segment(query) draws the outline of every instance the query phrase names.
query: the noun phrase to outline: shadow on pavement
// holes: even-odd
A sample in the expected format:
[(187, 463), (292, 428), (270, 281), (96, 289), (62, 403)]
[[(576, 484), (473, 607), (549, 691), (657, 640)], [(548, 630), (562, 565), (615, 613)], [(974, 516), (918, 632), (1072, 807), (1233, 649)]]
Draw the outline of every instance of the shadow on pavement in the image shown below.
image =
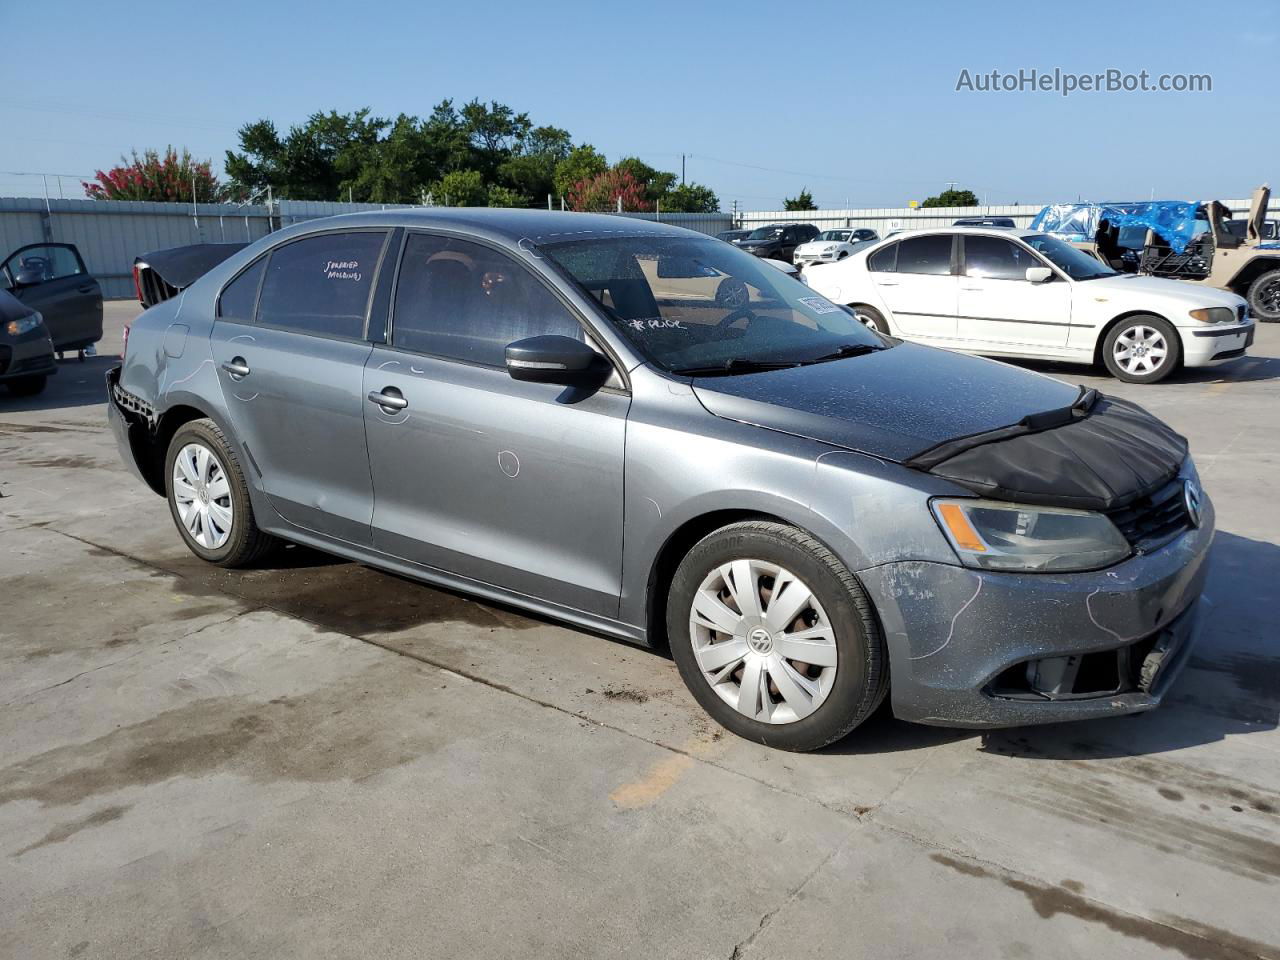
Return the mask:
[(80, 361), (73, 356), (58, 362), (58, 372), (50, 377), (44, 392), (31, 397), (17, 397), (0, 387), (0, 416), (13, 412), (26, 412), (78, 407), (106, 403), (105, 375), (108, 369), (121, 361), (118, 355), (97, 355)]

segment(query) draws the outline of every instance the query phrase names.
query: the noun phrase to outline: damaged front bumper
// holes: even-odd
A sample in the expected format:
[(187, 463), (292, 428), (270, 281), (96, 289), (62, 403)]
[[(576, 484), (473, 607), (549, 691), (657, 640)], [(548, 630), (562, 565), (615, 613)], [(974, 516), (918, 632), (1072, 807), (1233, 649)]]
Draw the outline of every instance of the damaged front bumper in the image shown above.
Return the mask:
[(155, 413), (149, 404), (125, 390), (119, 385), (121, 365), (117, 363), (107, 371), (106, 376), (108, 398), (107, 407), (108, 422), (114, 436), (121, 459), (136, 477), (155, 490), (157, 481), (153, 463), (154, 451), (150, 442), (150, 436), (155, 424)]
[(966, 727), (1012, 726), (1094, 718), (1156, 708), (1188, 657), (1199, 630), (1200, 597), (1208, 570), (1208, 553), (1214, 530), (1214, 511), (1206, 496), (1199, 524), (1164, 546), (1101, 571), (1055, 575), (990, 572), (937, 563), (898, 562), (866, 569), (857, 574), (877, 608), (889, 649), (893, 711), (898, 718), (929, 724)]

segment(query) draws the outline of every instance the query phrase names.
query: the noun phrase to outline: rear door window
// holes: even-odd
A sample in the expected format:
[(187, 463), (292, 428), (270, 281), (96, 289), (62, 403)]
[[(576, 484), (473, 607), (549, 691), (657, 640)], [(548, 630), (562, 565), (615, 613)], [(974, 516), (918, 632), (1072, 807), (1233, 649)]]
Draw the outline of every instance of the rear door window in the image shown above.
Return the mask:
[(897, 273), (905, 273), (931, 275), (947, 275), (951, 274), (952, 237), (946, 233), (907, 238), (899, 243), (896, 267)]
[(289, 243), (274, 249), (267, 263), (259, 300), (257, 322), (261, 324), (313, 335), (345, 339), (362, 339), (374, 277), (386, 238), (386, 231), (319, 234)]
[(407, 239), (396, 286), (391, 339), (392, 346), (443, 358), (497, 367), (505, 366), (505, 347), (512, 342), (538, 335), (558, 335), (584, 340), (584, 332), (574, 313), (524, 266), (495, 249), (467, 241), (424, 234), (411, 234)]
[(258, 294), (268, 257), (263, 256), (242, 272), (229, 284), (223, 290), (219, 298), (217, 313), (219, 318), (238, 322), (253, 323)]
[(868, 258), (868, 269), (874, 272), (895, 272), (899, 243), (894, 243), (882, 248)]

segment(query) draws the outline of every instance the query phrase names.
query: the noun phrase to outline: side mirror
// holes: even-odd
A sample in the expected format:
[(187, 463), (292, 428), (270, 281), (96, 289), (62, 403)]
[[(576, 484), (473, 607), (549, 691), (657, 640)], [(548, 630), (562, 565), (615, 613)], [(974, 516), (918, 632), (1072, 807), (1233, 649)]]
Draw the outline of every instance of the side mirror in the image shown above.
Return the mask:
[(1028, 267), (1025, 272), (1025, 277), (1028, 282), (1039, 284), (1047, 282), (1052, 279), (1053, 273), (1050, 268), (1041, 266), (1042, 267)]
[(505, 349), (505, 362), (509, 377), (521, 381), (579, 385), (594, 378), (602, 379), (608, 362), (591, 347), (584, 342), (570, 337), (558, 335), (544, 335), (523, 339), (509, 344)]

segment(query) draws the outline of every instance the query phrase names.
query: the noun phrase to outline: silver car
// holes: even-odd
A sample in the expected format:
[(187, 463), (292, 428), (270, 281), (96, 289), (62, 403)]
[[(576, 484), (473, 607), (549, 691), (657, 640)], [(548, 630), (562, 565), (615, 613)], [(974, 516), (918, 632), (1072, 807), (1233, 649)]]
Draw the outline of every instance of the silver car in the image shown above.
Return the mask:
[(264, 563), (273, 545), (289, 540), (437, 585), (504, 602), (640, 645), (667, 645), (693, 695), (718, 722), (741, 736), (784, 749), (816, 749), (849, 733), (889, 695), (896, 716), (933, 725), (1000, 726), (1126, 714), (1156, 707), (1191, 648), (1214, 517), (1182, 438), (1139, 407), (996, 362), (901, 342), (863, 327), (849, 311), (734, 246), (674, 227), (607, 216), (479, 209), (423, 210), (350, 215), (296, 225), (252, 244), (134, 321), (123, 366), (109, 373), (110, 419), (124, 458), (169, 506), (179, 534), (196, 555), (224, 567)]

